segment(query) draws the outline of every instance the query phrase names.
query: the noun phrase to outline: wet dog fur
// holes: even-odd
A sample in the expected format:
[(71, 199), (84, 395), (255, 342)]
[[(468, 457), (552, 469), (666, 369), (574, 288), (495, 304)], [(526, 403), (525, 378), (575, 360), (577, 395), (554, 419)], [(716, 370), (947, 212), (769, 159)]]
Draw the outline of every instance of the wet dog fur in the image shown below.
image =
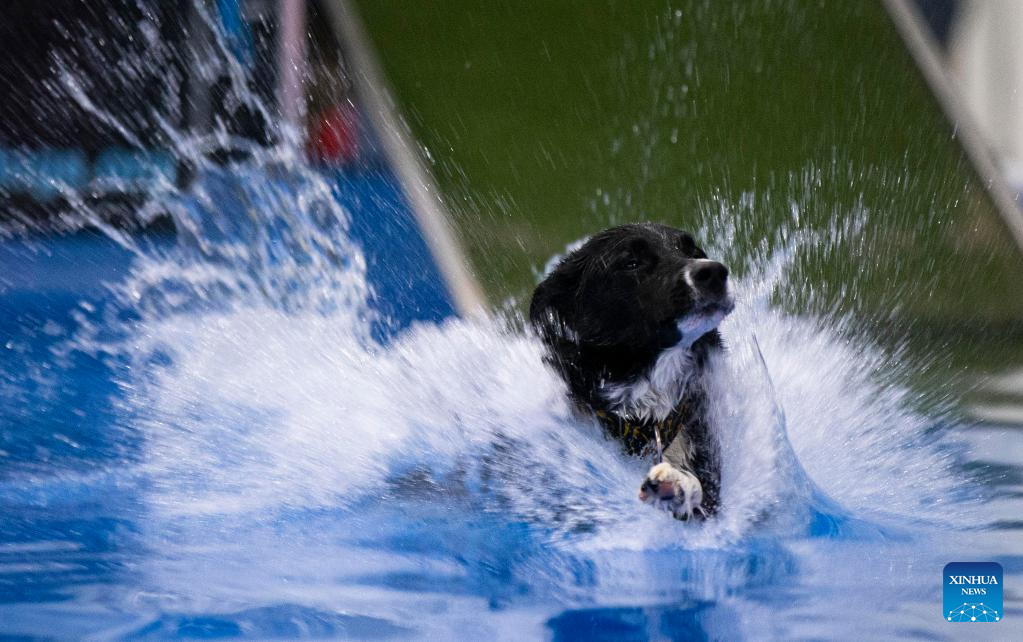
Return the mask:
[(703, 375), (710, 355), (722, 347), (717, 325), (735, 307), (728, 289), (728, 270), (723, 264), (710, 260), (689, 233), (663, 224), (645, 223), (617, 226), (599, 233), (565, 256), (535, 289), (530, 308), (530, 323), (547, 347), (549, 362), (567, 383), (570, 396), (580, 411), (594, 415), (608, 434), (621, 441), (628, 454), (655, 457), (657, 433), (661, 434), (664, 450), (663, 462), (652, 467), (641, 485), (639, 499), (665, 509), (681, 519), (714, 514), (719, 504), (720, 470), (717, 442), (707, 422), (707, 397)]

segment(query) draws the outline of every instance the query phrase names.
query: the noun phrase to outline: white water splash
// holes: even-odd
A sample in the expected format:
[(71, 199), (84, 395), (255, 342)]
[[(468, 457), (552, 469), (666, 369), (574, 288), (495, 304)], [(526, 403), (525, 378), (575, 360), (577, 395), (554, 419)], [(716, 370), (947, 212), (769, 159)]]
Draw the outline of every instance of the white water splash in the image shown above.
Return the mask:
[[(940, 507), (943, 522), (963, 509), (949, 503), (960, 483), (940, 442), (925, 439), (930, 420), (915, 411), (886, 354), (830, 317), (792, 317), (771, 306), (772, 297), (805, 246), (850, 242), (870, 217), (864, 210), (836, 216), (831, 229), (816, 233), (801, 226), (798, 205), (792, 204), (792, 223), (769, 242), (756, 238), (753, 195), (708, 212), (703, 237), (718, 240), (707, 251), (747, 274), (733, 284), (739, 306), (721, 328), (730, 350), (713, 364), (712, 398), (724, 453), (722, 513), (705, 524), (681, 525), (634, 499), (647, 463), (626, 457), (591, 422), (570, 415), (561, 382), (543, 366), (538, 342), (499, 319), (415, 327), (385, 347), (371, 340), (372, 296), (361, 251), (348, 237), (349, 215), (336, 203), (330, 182), (303, 163), (292, 139), (267, 150), (230, 137), (223, 128), (202, 135), (184, 134), (163, 121), (161, 136), (199, 177), (185, 191), (166, 182), (159, 184), (140, 213), (143, 221), (167, 212), (177, 228), (172, 247), (153, 246), (113, 229), (82, 201), (74, 215), (106, 232), (138, 256), (131, 277), (117, 289), (113, 306), (93, 317), (84, 316), (72, 349), (108, 353), (124, 365), (125, 414), (144, 434), (149, 502), (157, 515), (237, 515), (260, 523), (287, 509), (349, 509), (370, 497), (398, 497), (413, 487), (436, 490), (429, 501), (454, 506), (463, 501), (500, 506), (503, 517), (578, 537), (584, 546), (721, 546), (781, 523), (790, 533), (800, 533), (816, 499), (791, 487), (806, 472), (820, 490), (849, 513), (927, 522)], [(221, 42), (216, 39), (211, 64), (230, 82), (230, 98), (272, 119)], [(73, 67), (64, 64), (60, 77), (71, 98), (107, 123), (119, 122), (94, 104)], [(248, 159), (223, 168), (207, 158), (212, 149), (241, 149)], [(749, 342), (757, 334), (775, 387), (769, 385)], [(788, 417), (787, 426), (778, 425), (778, 405)]]
[[(246, 287), (224, 293), (230, 302), (225, 309), (143, 314), (120, 347), (141, 379), (129, 385), (129, 397), (146, 436), (148, 472), (155, 481), (149, 498), (158, 515), (243, 515), (258, 524), (288, 509), (349, 509), (363, 502), (430, 490), (428, 501), (456, 507), (464, 501), (501, 506), (502, 519), (525, 520), (537, 528), (569, 533), (586, 524), (576, 544), (586, 547), (724, 546), (761, 531), (805, 532), (815, 498), (793, 485), (805, 471), (817, 486), (848, 514), (892, 524), (955, 520), (966, 509), (953, 501), (958, 483), (947, 451), (923, 438), (931, 420), (913, 411), (904, 389), (885, 381), (886, 355), (878, 348), (848, 340), (818, 319), (787, 316), (769, 306), (770, 285), (748, 276), (734, 284), (739, 306), (722, 328), (728, 350), (713, 362), (712, 402), (723, 445), (722, 512), (704, 525), (683, 525), (640, 504), (634, 497), (648, 463), (624, 455), (591, 423), (570, 414), (561, 381), (543, 365), (537, 340), (496, 319), (416, 326), (385, 347), (369, 340), (367, 315), (306, 306), (284, 311), (268, 302), (263, 291)], [(124, 291), (160, 290), (158, 261), (137, 272)], [(366, 291), (364, 271), (352, 268), (337, 275), (348, 293)], [(757, 334), (777, 389), (777, 399), (758, 364), (749, 339)], [(785, 409), (791, 450), (773, 409), (776, 402)], [(152, 366), (154, 353), (168, 354), (170, 365)], [(768, 270), (767, 279), (779, 279), (783, 270)]]

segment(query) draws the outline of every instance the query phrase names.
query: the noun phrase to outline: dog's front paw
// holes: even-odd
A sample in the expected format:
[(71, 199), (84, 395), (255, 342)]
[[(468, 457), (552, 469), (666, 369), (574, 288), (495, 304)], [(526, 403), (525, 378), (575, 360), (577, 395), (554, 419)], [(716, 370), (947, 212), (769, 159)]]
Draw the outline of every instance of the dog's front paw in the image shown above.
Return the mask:
[(642, 485), (639, 494), (640, 501), (651, 504), (659, 508), (671, 511), (674, 517), (681, 519), (689, 519), (699, 511), (702, 515), (702, 505), (703, 489), (697, 477), (691, 473), (676, 468), (667, 463), (661, 463), (652, 467)]

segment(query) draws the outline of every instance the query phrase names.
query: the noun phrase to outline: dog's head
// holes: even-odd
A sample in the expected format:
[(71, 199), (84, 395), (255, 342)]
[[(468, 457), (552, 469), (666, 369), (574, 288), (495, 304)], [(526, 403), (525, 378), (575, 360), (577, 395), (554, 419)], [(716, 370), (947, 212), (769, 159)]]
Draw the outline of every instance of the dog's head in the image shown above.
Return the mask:
[(734, 307), (728, 288), (728, 269), (721, 263), (709, 260), (689, 233), (664, 225), (647, 223), (620, 226), (603, 231), (564, 258), (534, 291), (529, 319), (552, 352), (553, 361), (568, 382), (574, 394), (592, 403), (594, 388), (627, 382), (648, 373), (661, 354), (672, 348), (690, 349), (698, 356), (720, 341), (715, 328)]

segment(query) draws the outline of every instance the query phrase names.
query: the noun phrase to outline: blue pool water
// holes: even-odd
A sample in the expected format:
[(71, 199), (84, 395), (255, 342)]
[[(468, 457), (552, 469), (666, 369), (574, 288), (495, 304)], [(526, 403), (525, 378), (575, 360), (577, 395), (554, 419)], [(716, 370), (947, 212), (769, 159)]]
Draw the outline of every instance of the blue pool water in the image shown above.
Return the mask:
[[(866, 222), (864, 211), (836, 212), (832, 228), (815, 234), (799, 225), (802, 200), (794, 198), (792, 227), (767, 244), (740, 203), (702, 213), (704, 247), (734, 267), (737, 310), (721, 326), (728, 350), (711, 365), (711, 406), (723, 453), (722, 512), (704, 523), (682, 524), (635, 501), (647, 463), (626, 457), (591, 424), (570, 413), (560, 380), (544, 366), (538, 344), (514, 312), (475, 320), (458, 320), (396, 184), (386, 171), (343, 173), (309, 168), (292, 146), (256, 149), (221, 132), (178, 132), (163, 122), (158, 143), (195, 178), (185, 189), (156, 171), (135, 217), (170, 216), (175, 232), (132, 234), (113, 228), (63, 182), (35, 175), (34, 182), (72, 202), (67, 227), (97, 229), (62, 235), (27, 234), (0, 226), (0, 639), (420, 638), (437, 639), (1011, 639), (1018, 636), (1023, 576), (1023, 435), (1011, 428), (967, 423), (956, 414), (956, 387), (925, 394), (907, 385), (908, 375), (932, 366), (880, 347), (851, 317), (790, 315), (773, 305), (780, 289), (813, 301), (814, 289), (791, 270), (803, 250), (848, 251)], [(942, 568), (950, 561), (997, 561), (1004, 567), (1005, 619), (992, 625), (949, 624), (942, 614)], [(229, 82), (233, 100), (258, 109), (250, 80), (221, 45), (204, 54)], [(120, 124), (86, 96), (89, 84), (56, 59), (61, 101), (74, 101), (100, 121)], [(237, 145), (245, 158), (220, 166), (207, 158), (224, 145)], [(142, 68), (160, 56), (133, 56), (129, 62)]]
[[(964, 425), (950, 411), (922, 409), (900, 375), (910, 364), (847, 331), (842, 319), (787, 316), (769, 303), (799, 247), (765, 253), (735, 284), (739, 307), (722, 329), (730, 350), (714, 364), (713, 403), (725, 458), (722, 514), (704, 524), (681, 524), (634, 501), (646, 464), (626, 457), (568, 411), (559, 381), (543, 366), (538, 345), (512, 319), (456, 320), (394, 184), (385, 175), (327, 176), (301, 167), (254, 162), (207, 174), (187, 191), (162, 196), (179, 232), (128, 237), (96, 234), (7, 239), (0, 250), (0, 635), (69, 638), (469, 638), (638, 639), (1011, 638), (1020, 615), (1023, 438), (1010, 428)], [(1005, 568), (1005, 619), (967, 632), (941, 618), (941, 570), (948, 561), (997, 561)], [(712, 248), (736, 233), (711, 218), (702, 233)]]

